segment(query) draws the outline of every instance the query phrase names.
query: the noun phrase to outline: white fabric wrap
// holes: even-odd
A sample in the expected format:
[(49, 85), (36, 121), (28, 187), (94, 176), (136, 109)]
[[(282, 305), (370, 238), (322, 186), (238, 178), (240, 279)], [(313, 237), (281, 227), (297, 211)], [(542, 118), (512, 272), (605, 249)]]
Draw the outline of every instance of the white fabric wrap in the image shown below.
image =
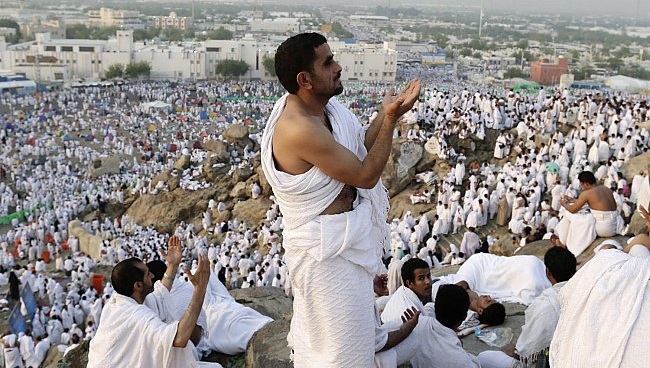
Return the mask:
[(469, 258), (459, 269), (455, 279), (465, 280), (471, 289), (480, 294), (488, 295), (500, 302), (519, 303), (529, 305), (540, 294), (551, 285), (546, 276), (546, 269), (544, 263), (535, 256), (525, 255), (520, 255), (509, 257), (503, 257), (485, 253), (478, 253)]
[(521, 359), (525, 364), (534, 362), (538, 357), (542, 353), (549, 347), (560, 315), (560, 301), (558, 292), (567, 282), (561, 282), (543, 291), (542, 294), (535, 299), (525, 312), (525, 323), (522, 327), (522, 331), (516, 343), (516, 348)]
[(421, 301), (412, 290), (404, 286), (400, 286), (393, 295), (392, 294), (381, 315), (381, 319), (384, 323), (393, 322), (401, 322), (401, 318), (406, 310), (415, 307), (418, 311), (422, 311), (424, 307)]
[[(386, 223), (389, 207), (387, 192), (380, 179), (372, 190), (357, 188), (359, 198), (369, 200), (369, 208), (364, 208), (363, 218), (357, 217), (358, 223), (350, 223), (364, 228), (367, 237), (363, 248), (353, 243), (354, 239), (347, 239), (354, 234), (330, 234), (336, 237), (337, 243), (331, 244), (320, 241), (321, 237), (315, 237), (308, 243), (303, 243), (304, 237), (299, 242), (287, 241), (287, 235), (291, 238), (294, 231), (318, 218), (324, 221), (322, 228), (328, 230), (328, 216), (319, 216), (339, 194), (345, 184), (328, 176), (315, 166), (303, 174), (293, 175), (275, 169), (272, 148), (272, 140), (276, 124), (286, 104), (287, 93), (276, 102), (263, 134), (261, 145), (262, 165), (265, 176), (272, 188), (283, 216), (285, 228), (283, 233), (285, 245), (289, 247), (298, 246), (309, 250), (312, 255), (319, 260), (333, 255), (339, 255), (354, 263), (359, 264), (375, 275), (381, 268), (381, 254), (388, 241), (389, 229)], [(361, 161), (368, 154), (364, 145), (365, 132), (354, 115), (333, 97), (326, 106), (326, 111), (333, 129), (332, 133), (335, 140), (356, 155)], [(314, 227), (313, 223), (311, 229), (301, 229), (295, 233), (310, 233)], [(369, 251), (377, 256), (369, 260)], [(362, 229), (349, 229), (349, 233)], [(333, 219), (332, 222), (340, 222), (340, 219)], [(314, 246), (323, 249), (313, 250)]]
[[(284, 217), (283, 246), (295, 297), (293, 314), (288, 341), (294, 352), (294, 366), (299, 367), (369, 367), (374, 365), (374, 330), (372, 278), (381, 268), (381, 253), (388, 240), (389, 231), (386, 221), (389, 205), (387, 192), (380, 181), (370, 190), (358, 189), (358, 205), (351, 211), (334, 215), (320, 215), (338, 195), (344, 184), (333, 179), (315, 167), (300, 175), (287, 174), (275, 168), (272, 149), (272, 139), (275, 127), (286, 103), (286, 95), (276, 102), (263, 135), (261, 144), (262, 166), (264, 173), (272, 188)], [(367, 154), (364, 144), (364, 132), (357, 119), (335, 99), (331, 99), (326, 107), (335, 140), (363, 160)]]
[(434, 367), (457, 368), (481, 368), (476, 356), (470, 354), (463, 349), (461, 341), (453, 330), (440, 324), (435, 317), (434, 307), (434, 303), (428, 303), (425, 307), (416, 327), (413, 332), (420, 342), (420, 347), (410, 362), (413, 368), (427, 368)]
[(552, 367), (597, 367), (604, 368), (627, 367), (645, 367), (650, 359), (650, 351), (647, 347), (647, 335), (650, 330), (650, 261), (646, 258), (633, 257), (617, 250), (601, 250), (574, 275), (560, 291), (561, 312), (557, 327), (550, 347), (550, 363)]
[(114, 368), (131, 367), (149, 368), (196, 367), (196, 362), (192, 353), (191, 343), (185, 348), (173, 348), (173, 342), (178, 326), (178, 322), (167, 324), (161, 321), (157, 314), (146, 306), (139, 304), (132, 298), (114, 293), (102, 312), (102, 318), (95, 336), (91, 341), (88, 357), (88, 367)]

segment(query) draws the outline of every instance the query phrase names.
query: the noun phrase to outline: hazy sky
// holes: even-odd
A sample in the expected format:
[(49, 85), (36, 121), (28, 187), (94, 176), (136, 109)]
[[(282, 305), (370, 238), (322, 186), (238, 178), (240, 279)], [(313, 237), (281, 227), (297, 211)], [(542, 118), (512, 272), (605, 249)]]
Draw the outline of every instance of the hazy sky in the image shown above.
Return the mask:
[[(506, 9), (523, 12), (527, 11), (538, 12), (552, 13), (595, 14), (602, 14), (621, 15), (634, 17), (637, 11), (637, 3), (639, 7), (640, 18), (646, 19), (650, 19), (650, 0), (483, 0), (485, 11)], [(394, 5), (423, 4), (436, 5), (480, 6), (482, 0), (369, 0), (368, 3), (374, 3), (385, 6), (389, 4)]]

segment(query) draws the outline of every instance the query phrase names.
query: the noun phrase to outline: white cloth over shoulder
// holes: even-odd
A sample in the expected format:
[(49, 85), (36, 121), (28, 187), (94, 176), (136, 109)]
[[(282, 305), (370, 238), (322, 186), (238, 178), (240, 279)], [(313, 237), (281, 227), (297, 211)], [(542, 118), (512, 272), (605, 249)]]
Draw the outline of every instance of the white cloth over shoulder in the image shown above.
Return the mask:
[(182, 364), (175, 367), (197, 367), (190, 345), (185, 348), (173, 348), (173, 342), (178, 326), (178, 321), (167, 325), (149, 307), (137, 303), (134, 299), (115, 293), (104, 308), (98, 329), (90, 344), (88, 359), (88, 367), (115, 368), (129, 367), (152, 368), (166, 368), (173, 367), (172, 361)]
[[(471, 289), (480, 294), (488, 295), (500, 302), (520, 303), (528, 305), (540, 294), (551, 285), (546, 276), (544, 263), (535, 256), (523, 255), (505, 257), (484, 253), (478, 253), (469, 258), (459, 269), (452, 283), (461, 280), (465, 280)], [(445, 276), (440, 278), (444, 280)]]
[(525, 322), (522, 327), (522, 331), (516, 343), (516, 349), (523, 362), (533, 362), (538, 358), (539, 354), (544, 352), (550, 345), (560, 314), (560, 301), (558, 292), (567, 282), (561, 282), (543, 291), (542, 294), (535, 299), (525, 312)]
[[(305, 224), (319, 216), (333, 202), (345, 184), (330, 177), (315, 166), (303, 174), (293, 175), (276, 169), (273, 154), (272, 140), (276, 125), (286, 105), (286, 99), (289, 94), (285, 94), (275, 104), (264, 131), (261, 144), (262, 168), (267, 179), (272, 187), (280, 208), (284, 217), (285, 229), (291, 230)], [(365, 131), (359, 123), (357, 118), (335, 98), (331, 98), (325, 109), (332, 128), (332, 135), (337, 142), (353, 153), (362, 161), (368, 153), (365, 146)], [(379, 241), (380, 250), (387, 243), (389, 232), (386, 222), (390, 205), (388, 201), (387, 191), (379, 180), (373, 189), (357, 189), (363, 197), (369, 198), (372, 204), (373, 239)]]
[(415, 334), (420, 342), (420, 348), (411, 360), (411, 364), (413, 368), (427, 368), (434, 367), (457, 368), (480, 368), (480, 364), (475, 356), (468, 353), (464, 350), (458, 337), (452, 329), (446, 327), (439, 323), (435, 317), (434, 307), (433, 303), (428, 303), (419, 319), (418, 324), (412, 333)]
[[(333, 179), (316, 167), (298, 175), (292, 175), (276, 169), (273, 156), (272, 140), (276, 124), (286, 104), (287, 94), (276, 102), (263, 135), (261, 144), (262, 168), (272, 188), (284, 217), (283, 245), (291, 283), (295, 298), (291, 328), (287, 339), (294, 352), (294, 366), (299, 367), (339, 367), (344, 366), (371, 367), (374, 359), (374, 328), (372, 278), (382, 268), (381, 255), (388, 240), (389, 229), (386, 222), (389, 206), (387, 192), (379, 180), (371, 190), (358, 189), (357, 202), (352, 211), (334, 215), (320, 215), (338, 195), (344, 184)], [(333, 130), (332, 134), (335, 140), (363, 161), (367, 153), (364, 144), (364, 132), (356, 117), (332, 97), (325, 109)]]
[(555, 367), (596, 367), (607, 368), (624, 367), (629, 368), (646, 367), (650, 358), (650, 351), (647, 347), (647, 337), (650, 330), (650, 259), (643, 257), (633, 257), (617, 250), (601, 250), (574, 275), (560, 291), (561, 314), (550, 348), (550, 364)]
[(381, 315), (381, 319), (384, 323), (393, 322), (401, 322), (401, 318), (406, 310), (415, 307), (418, 311), (422, 311), (424, 306), (421, 301), (413, 291), (405, 286), (402, 285), (392, 294)]

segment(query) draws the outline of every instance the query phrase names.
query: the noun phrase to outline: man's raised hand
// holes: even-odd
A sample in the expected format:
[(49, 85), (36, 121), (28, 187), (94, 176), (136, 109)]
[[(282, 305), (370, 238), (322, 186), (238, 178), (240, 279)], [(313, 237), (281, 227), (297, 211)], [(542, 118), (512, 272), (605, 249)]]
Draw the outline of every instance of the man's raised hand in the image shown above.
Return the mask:
[(198, 267), (195, 273), (193, 275), (188, 267), (185, 269), (185, 273), (195, 288), (202, 288), (204, 291), (209, 281), (210, 275), (210, 263), (207, 255), (200, 253), (198, 256)]
[(170, 236), (168, 243), (168, 248), (167, 252), (161, 249), (161, 253), (163, 257), (168, 264), (176, 266), (179, 265), (182, 258), (181, 244), (181, 240), (176, 236)]
[(412, 108), (414, 104), (418, 99), (420, 92), (421, 84), (418, 78), (410, 81), (407, 85), (399, 94), (395, 94), (394, 88), (390, 88), (384, 96), (382, 104), (385, 114), (392, 119), (397, 119)]

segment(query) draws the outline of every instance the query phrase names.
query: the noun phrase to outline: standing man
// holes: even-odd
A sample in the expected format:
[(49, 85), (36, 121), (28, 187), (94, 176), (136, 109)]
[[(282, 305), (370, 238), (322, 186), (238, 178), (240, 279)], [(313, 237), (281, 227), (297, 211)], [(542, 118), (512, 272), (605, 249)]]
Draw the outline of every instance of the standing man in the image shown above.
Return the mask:
[(390, 154), (394, 127), (399, 117), (411, 109), (419, 95), (420, 81), (411, 81), (399, 95), (394, 96), (392, 90), (385, 95), (381, 110), (366, 130), (352, 113), (332, 97), (342, 93), (341, 67), (335, 60), (325, 38), (317, 33), (304, 33), (289, 38), (278, 48), (275, 58), (276, 74), (288, 93), (277, 102), (268, 121), (262, 140), (262, 166), (283, 214), (285, 228), (283, 234), (286, 261), (294, 296), (294, 311), (288, 341), (294, 352), (295, 367), (372, 367), (374, 357), (374, 327), (372, 281), (381, 268), (381, 255), (389, 234), (386, 222), (389, 205), (387, 194), (379, 179)]

